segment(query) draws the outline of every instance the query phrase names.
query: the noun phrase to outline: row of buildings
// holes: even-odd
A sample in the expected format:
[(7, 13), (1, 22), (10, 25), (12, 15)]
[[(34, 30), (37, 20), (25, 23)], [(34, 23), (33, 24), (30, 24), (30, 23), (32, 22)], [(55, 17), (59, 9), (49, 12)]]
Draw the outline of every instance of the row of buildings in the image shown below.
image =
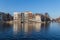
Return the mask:
[(0, 22), (4, 22), (8, 21), (13, 20), (13, 16), (12, 16), (8, 13), (0, 12)]
[(50, 17), (49, 17), (48, 13), (44, 13), (46, 14), (44, 15), (40, 13), (33, 13), (29, 11), (25, 11), (27, 12), (14, 12), (14, 16), (13, 16), (8, 13), (0, 12), (0, 22), (13, 21), (26, 22), (39, 22), (50, 21)]
[(33, 13), (29, 11), (25, 11), (27, 12), (14, 12), (14, 18), (13, 16), (14, 21), (27, 22), (42, 22), (46, 21), (44, 22), (50, 21), (50, 17), (49, 17), (48, 13), (44, 13), (46, 14), (44, 15), (40, 13)]
[(60, 17), (57, 18), (52, 21), (59, 22), (60, 24)]

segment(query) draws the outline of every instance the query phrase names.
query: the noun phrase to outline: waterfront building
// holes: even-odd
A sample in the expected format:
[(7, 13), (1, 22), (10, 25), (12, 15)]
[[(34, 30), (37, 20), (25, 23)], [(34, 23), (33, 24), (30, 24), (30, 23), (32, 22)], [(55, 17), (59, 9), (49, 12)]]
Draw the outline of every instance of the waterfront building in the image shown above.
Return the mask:
[(2, 22), (6, 21), (5, 22), (13, 19), (13, 18), (10, 14), (2, 12), (0, 12), (0, 21)]
[(8, 13), (6, 13), (6, 20), (8, 21), (12, 21), (13, 20), (13, 16)]
[(34, 16), (36, 22), (41, 22), (41, 14), (37, 14), (37, 12)]
[(14, 19), (13, 17), (14, 21), (18, 21), (21, 22), (21, 13), (19, 12), (14, 12)]
[(24, 22), (24, 13), (21, 13), (21, 22)]
[(45, 13), (45, 15), (39, 13), (33, 14), (31, 13), (33, 12), (27, 11), (23, 12), (14, 12), (14, 19), (15, 21), (18, 20), (21, 22), (29, 22), (29, 23), (33, 21), (34, 22), (39, 22), (50, 21), (50, 17), (49, 17), (48, 13)]
[(49, 14), (47, 13), (45, 13), (44, 17), (44, 21), (50, 21), (51, 20)]
[(28, 22), (29, 18), (28, 16), (30, 15), (27, 15), (31, 12), (27, 11), (25, 13), (24, 11), (25, 22)]
[(3, 21), (3, 14), (5, 13), (0, 12), (0, 21)]
[(31, 11), (30, 13), (29, 11), (28, 16), (29, 21), (32, 21), (33, 17), (33, 15)]
[(21, 13), (22, 22), (28, 22), (31, 18), (32, 20), (32, 12), (28, 11)]
[(6, 14), (2, 12), (0, 12), (0, 21), (6, 21)]
[(54, 20), (54, 21), (59, 22), (60, 22), (60, 17), (59, 17)]

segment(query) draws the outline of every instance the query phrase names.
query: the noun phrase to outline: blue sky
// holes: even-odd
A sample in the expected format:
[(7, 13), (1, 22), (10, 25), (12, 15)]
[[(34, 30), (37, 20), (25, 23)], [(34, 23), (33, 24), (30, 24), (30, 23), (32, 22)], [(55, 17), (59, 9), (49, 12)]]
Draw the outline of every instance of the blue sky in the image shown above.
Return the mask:
[(0, 0), (0, 11), (3, 12), (9, 12), (12, 16), (14, 12), (18, 12), (31, 11), (34, 13), (39, 13), (37, 12), (42, 13), (48, 12), (49, 14), (52, 18), (56, 18), (60, 16), (60, 0)]

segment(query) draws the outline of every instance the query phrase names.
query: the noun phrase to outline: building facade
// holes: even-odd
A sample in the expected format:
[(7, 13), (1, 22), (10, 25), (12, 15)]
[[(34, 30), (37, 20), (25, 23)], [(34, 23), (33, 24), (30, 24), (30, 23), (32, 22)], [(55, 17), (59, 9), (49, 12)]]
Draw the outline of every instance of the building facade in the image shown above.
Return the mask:
[(31, 18), (32, 20), (32, 12), (27, 11), (22, 13), (21, 12), (21, 16), (22, 22), (28, 22)]
[(35, 18), (36, 23), (37, 22), (41, 22), (41, 15), (39, 14), (35, 14), (34, 16)]
[(14, 21), (18, 21), (21, 22), (21, 13), (19, 12), (14, 12), (14, 18), (13, 16)]
[(7, 12), (6, 17), (7, 21), (12, 21), (13, 20), (13, 16), (8, 13)]
[(24, 13), (21, 13), (21, 22), (24, 22)]
[(13, 18), (10, 14), (2, 12), (0, 12), (0, 21), (8, 21), (13, 20)]
[(28, 16), (29, 21), (32, 21), (33, 17), (33, 15), (31, 11), (30, 13), (29, 11)]

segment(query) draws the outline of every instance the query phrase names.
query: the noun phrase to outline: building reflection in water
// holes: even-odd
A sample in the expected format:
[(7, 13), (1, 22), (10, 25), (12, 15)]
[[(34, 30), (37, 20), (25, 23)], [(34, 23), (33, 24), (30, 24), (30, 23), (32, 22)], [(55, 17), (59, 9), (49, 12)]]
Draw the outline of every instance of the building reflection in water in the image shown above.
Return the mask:
[(13, 33), (16, 34), (21, 31), (21, 23), (16, 21), (15, 21), (13, 25)]
[(0, 32), (5, 32), (10, 31), (10, 28), (12, 28), (12, 25), (5, 23), (0, 23)]
[(35, 31), (39, 32), (41, 28), (41, 23), (34, 23), (30, 22), (32, 23), (22, 23), (22, 31), (23, 29), (24, 33), (28, 33), (28, 34), (32, 33), (32, 32), (35, 28)]
[(28, 32), (28, 23), (23, 23), (23, 28), (24, 26), (23, 30), (24, 28), (24, 32)]
[(32, 32), (33, 24), (31, 23), (23, 23), (24, 25), (24, 32), (27, 33), (31, 33)]
[(34, 31), (36, 32), (40, 32), (42, 30), (48, 30), (49, 26), (49, 23), (44, 24), (40, 23), (36, 23), (32, 22), (28, 23), (30, 22), (25, 23), (27, 22), (23, 23), (15, 22), (14, 23), (13, 30), (15, 35), (16, 34), (21, 31), (24, 33), (30, 34), (31, 33)]
[(35, 26), (35, 31), (38, 32), (41, 30), (41, 23), (35, 23), (34, 28)]
[(45, 31), (49, 30), (50, 24), (51, 23), (42, 23), (41, 26), (42, 26), (41, 29)]

